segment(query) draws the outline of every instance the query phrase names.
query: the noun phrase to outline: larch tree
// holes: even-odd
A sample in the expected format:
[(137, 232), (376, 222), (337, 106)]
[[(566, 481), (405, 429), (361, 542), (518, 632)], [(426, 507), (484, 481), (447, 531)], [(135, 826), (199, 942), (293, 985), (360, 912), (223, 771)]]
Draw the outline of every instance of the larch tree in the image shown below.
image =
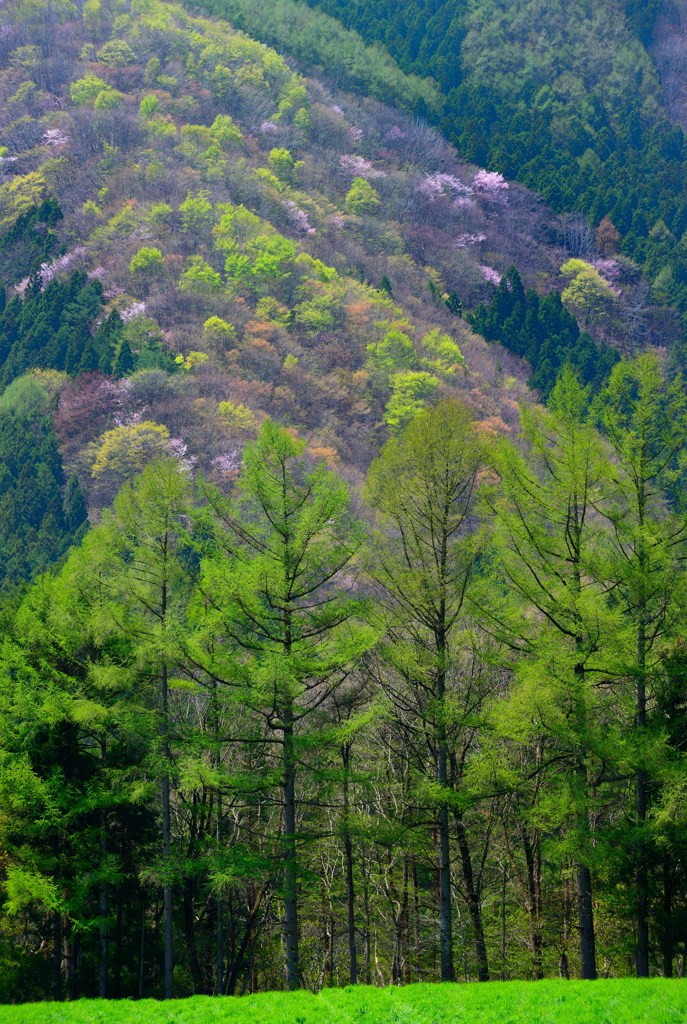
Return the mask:
[(661, 763), (661, 737), (650, 725), (657, 685), (662, 677), (662, 657), (684, 627), (682, 576), (687, 555), (687, 507), (684, 496), (684, 439), (687, 432), (687, 403), (681, 379), (668, 380), (657, 357), (647, 353), (632, 361), (618, 363), (599, 402), (599, 419), (615, 456), (611, 478), (612, 504), (607, 511), (613, 527), (613, 557), (609, 565), (609, 584), (623, 612), (624, 655), (617, 675), (626, 682), (630, 710), (624, 726), (633, 731), (636, 834), (633, 841), (636, 882), (637, 972), (639, 977), (649, 976), (649, 953), (650, 825), (648, 821), (650, 798), (655, 785), (651, 768)]
[(216, 552), (203, 561), (200, 586), (205, 599), (214, 614), (214, 663), (207, 670), (239, 690), (240, 702), (263, 720), (279, 751), (282, 816), (282, 885), (287, 986), (294, 990), (302, 984), (299, 956), (299, 848), (297, 775), (302, 756), (302, 737), (311, 716), (329, 700), (373, 643), (377, 634), (362, 621), (363, 604), (355, 592), (354, 563), (364, 539), (363, 529), (353, 516), (345, 484), (321, 463), (308, 464), (305, 443), (270, 421), (265, 421), (257, 441), (247, 446), (235, 500), (225, 507), (215, 500), (220, 538)]
[(610, 469), (603, 443), (587, 418), (588, 394), (572, 371), (565, 369), (551, 396), (551, 410), (522, 410), (526, 454), (504, 441), (495, 460), (501, 483), (487, 500), (494, 521), (495, 554), (502, 579), (504, 603), (484, 610), (496, 633), (515, 654), (516, 683), (500, 715), (501, 727), (509, 737), (528, 744), (544, 736), (548, 747), (542, 763), (549, 766), (561, 813), (560, 826), (571, 833), (568, 846), (575, 862), (582, 978), (593, 979), (597, 977), (592, 874), (593, 838), (590, 825), (593, 802), (598, 799), (598, 773), (611, 742), (604, 688), (597, 685), (612, 665), (612, 639), (618, 628), (617, 618), (606, 607), (604, 582), (597, 577), (597, 567), (609, 540), (598, 510)]
[[(434, 802), (439, 843), (441, 980), (448, 981), (454, 978), (451, 876), (450, 778), (450, 746), (461, 726), (452, 689), (466, 618), (466, 595), (472, 581), (479, 552), (474, 529), (477, 478), (483, 461), (483, 447), (466, 408), (452, 400), (420, 412), (398, 436), (387, 443), (369, 471), (366, 495), (379, 517), (380, 531), (376, 537), (370, 572), (379, 584), (388, 615), (386, 653), (399, 684), (389, 681), (394, 706), (408, 705), (418, 717), (429, 740), (423, 756), (428, 757), (436, 789)], [(475, 934), (480, 980), (488, 980), (488, 965), (479, 909), (473, 897), (470, 908)]]

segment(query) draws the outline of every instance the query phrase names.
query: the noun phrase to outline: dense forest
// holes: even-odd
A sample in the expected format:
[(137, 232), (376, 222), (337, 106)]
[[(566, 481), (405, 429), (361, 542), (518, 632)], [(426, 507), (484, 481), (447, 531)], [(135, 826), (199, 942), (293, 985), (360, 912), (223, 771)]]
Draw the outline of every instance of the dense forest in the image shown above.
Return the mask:
[(162, 997), (421, 981), (687, 976), (687, 670), (685, 661), (687, 525), (687, 387), (680, 373), (686, 348), (684, 136), (668, 120), (649, 47), (660, 4), (547, 2), (547, 22), (531, 33), (536, 5), (428, 0), (398, 5), (284, 0), (83, 0), (9, 0), (0, 14), (0, 900), (0, 1001)]
[(687, 532), (683, 484), (687, 407), (681, 382), (667, 382), (655, 356), (617, 364), (590, 412), (588, 395), (571, 369), (563, 373), (546, 410), (522, 411), (522, 444), (485, 437), (455, 399), (424, 410), (385, 444), (368, 473), (363, 503), (352, 501), (341, 477), (307, 454), (305, 443), (268, 420), (246, 450), (232, 495), (188, 476), (171, 457), (152, 463), (119, 496), (58, 573), (43, 577), (25, 596), (2, 648), (2, 841), (6, 859), (2, 959), (3, 998), (253, 991), (289, 987), (434, 979), (685, 973), (687, 832), (685, 818), (684, 560)]
[[(618, 233), (620, 250), (645, 268), (654, 286), (683, 312), (687, 311), (687, 286), (684, 235), (687, 225), (687, 199), (684, 186), (685, 141), (682, 131), (667, 115), (656, 67), (647, 50), (662, 4), (656, 0), (618, 0), (598, 6), (585, 0), (506, 4), (493, 0), (463, 0), (459, 3), (422, 0), (402, 4), (382, 2), (371, 5), (354, 0), (306, 0), (359, 31), (366, 39), (383, 42), (405, 70), (433, 79), (443, 91), (441, 123), (447, 135), (467, 158), (483, 164), (536, 189), (558, 211), (581, 211), (595, 227), (607, 217)], [(230, 0), (212, 0), (218, 10)]]

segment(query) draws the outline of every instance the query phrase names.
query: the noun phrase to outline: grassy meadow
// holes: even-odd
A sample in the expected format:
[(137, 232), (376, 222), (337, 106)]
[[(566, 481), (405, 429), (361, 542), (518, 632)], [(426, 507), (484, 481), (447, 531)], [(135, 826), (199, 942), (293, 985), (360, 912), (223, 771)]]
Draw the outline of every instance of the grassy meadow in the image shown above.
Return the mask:
[(152, 1001), (80, 1001), (69, 1004), (49, 1003), (0, 1007), (0, 1024), (221, 1024), (375, 1024), (685, 1024), (687, 1020), (687, 983), (683, 980), (656, 979), (647, 981), (628, 979), (592, 983), (548, 981), (537, 983), (518, 982), (460, 985), (414, 985), (403, 988), (378, 989), (365, 987), (325, 990), (316, 996), (307, 992), (266, 994), (241, 998), (219, 998), (198, 997), (164, 1003)]

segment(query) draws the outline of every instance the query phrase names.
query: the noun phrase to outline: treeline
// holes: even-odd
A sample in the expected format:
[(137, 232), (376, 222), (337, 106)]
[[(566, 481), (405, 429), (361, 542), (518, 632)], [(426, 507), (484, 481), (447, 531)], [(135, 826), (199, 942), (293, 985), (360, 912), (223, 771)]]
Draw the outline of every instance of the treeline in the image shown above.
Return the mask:
[(687, 971), (687, 822), (684, 814), (687, 732), (684, 647), (687, 532), (684, 479), (687, 406), (680, 382), (667, 381), (655, 357), (617, 364), (596, 402), (567, 367), (546, 409), (523, 410), (520, 444), (479, 434), (462, 405), (452, 400), (424, 410), (390, 439), (370, 468), (362, 502), (352, 500), (342, 479), (307, 453), (304, 443), (269, 420), (245, 451), (240, 478), (229, 495), (184, 472), (172, 458), (154, 462), (118, 498), (61, 569), (35, 583), (5, 631), (0, 668), (0, 842), (3, 848), (0, 995), (5, 1000), (100, 996), (162, 996), (366, 982), (375, 984), (425, 979), (672, 974)]

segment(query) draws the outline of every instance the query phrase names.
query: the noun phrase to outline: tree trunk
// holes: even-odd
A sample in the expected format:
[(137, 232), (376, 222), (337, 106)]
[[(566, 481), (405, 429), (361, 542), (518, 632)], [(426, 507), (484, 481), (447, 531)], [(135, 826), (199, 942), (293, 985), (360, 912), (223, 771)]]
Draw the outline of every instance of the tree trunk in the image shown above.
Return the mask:
[[(109, 894), (107, 882), (101, 882), (99, 889), (99, 953), (98, 976), (98, 986), (99, 998), (108, 999), (109, 936), (109, 925), (108, 921), (109, 909)], [(106, 840), (103, 833), (101, 840), (101, 856), (106, 855)]]
[(62, 920), (61, 913), (58, 911), (54, 913), (53, 924), (53, 940), (54, 944), (53, 953), (53, 968), (52, 995), (54, 1000), (60, 1001), (64, 998), (63, 991), (62, 960)]
[(284, 710), (283, 721), (283, 781), (284, 819), (284, 930), (286, 953), (286, 977), (288, 990), (297, 990), (300, 986), (299, 954), (298, 947), (297, 863), (296, 832), (296, 806), (295, 783), (296, 770), (293, 729), (293, 709), (288, 705)]
[(478, 981), (483, 982), (489, 981), (489, 970), (483, 924), (481, 905), (474, 881), (474, 875), (471, 856), (465, 827), (461, 813), (456, 815), (458, 841), (469, 913), (471, 918), (478, 969)]
[(349, 825), (350, 802), (349, 797), (349, 785), (350, 747), (347, 743), (342, 746), (342, 757), (344, 770), (343, 787), (344, 817), (344, 846), (346, 869), (347, 914), (347, 925), (349, 956), (349, 980), (351, 985), (357, 984), (357, 963), (355, 913), (355, 899), (353, 850)]
[(195, 924), (193, 883), (192, 879), (185, 880), (183, 893), (184, 927), (186, 945), (195, 994), (202, 994), (205, 988), (203, 980), (203, 974), (198, 957), (196, 941)]
[[(98, 975), (98, 992), (101, 999), (108, 998), (109, 948), (109, 889), (107, 881), (104, 877), (100, 882), (99, 891), (99, 952)], [(105, 810), (101, 810), (99, 823), (100, 833), (100, 851), (101, 871), (105, 872), (108, 851), (107, 838), (107, 815)], [(101, 764), (106, 762), (106, 745), (105, 740), (101, 740), (100, 748)]]
[(673, 966), (675, 951), (673, 917), (673, 884), (671, 860), (670, 855), (666, 854), (663, 860), (663, 918), (662, 939), (663, 973), (665, 978), (672, 978), (674, 971)]
[[(640, 831), (638, 850), (637, 881), (637, 977), (649, 977), (649, 869), (645, 834), (648, 804), (648, 777), (646, 772), (640, 765), (636, 779), (636, 810), (638, 826)], [(636, 721), (640, 737), (646, 727), (646, 691), (645, 678), (646, 662), (645, 609), (640, 606), (637, 652), (638, 656), (637, 708)]]
[(597, 976), (595, 948), (595, 936), (593, 910), (591, 872), (587, 864), (577, 863), (577, 885), (580, 940), (581, 975), (584, 980), (596, 980)]
[(541, 920), (541, 857), (538, 843), (533, 844), (523, 828), (522, 836), (527, 875), (527, 907), (530, 926), (530, 937), (532, 960), (532, 971), (534, 980), (540, 980), (544, 977), (543, 966), (543, 942)]
[(170, 1000), (173, 996), (173, 890), (170, 876), (171, 868), (171, 812), (169, 767), (170, 753), (168, 738), (168, 690), (167, 667), (163, 665), (161, 680), (163, 744), (163, 751), (165, 759), (164, 775), (161, 785), (163, 868), (164, 872), (163, 895), (163, 939), (164, 953), (163, 998)]
[[(437, 826), (439, 841), (439, 877), (440, 899), (440, 938), (441, 980), (447, 982), (454, 981), (451, 891), (450, 836), (449, 813), (445, 803), (438, 809)], [(441, 745), (438, 756), (438, 781), (440, 786), (445, 787), (447, 782), (446, 765), (446, 747)]]

